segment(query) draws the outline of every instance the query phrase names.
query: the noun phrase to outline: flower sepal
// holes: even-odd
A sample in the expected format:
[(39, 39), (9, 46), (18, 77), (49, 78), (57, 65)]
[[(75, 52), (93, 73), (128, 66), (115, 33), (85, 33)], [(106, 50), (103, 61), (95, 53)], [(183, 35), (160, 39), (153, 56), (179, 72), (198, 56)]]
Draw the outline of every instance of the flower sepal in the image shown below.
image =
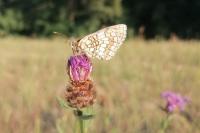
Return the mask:
[(90, 113), (87, 114), (83, 112), (85, 111), (79, 110), (74, 110), (74, 115), (80, 119), (83, 120), (88, 120), (93, 119), (95, 115), (93, 114), (88, 114)]

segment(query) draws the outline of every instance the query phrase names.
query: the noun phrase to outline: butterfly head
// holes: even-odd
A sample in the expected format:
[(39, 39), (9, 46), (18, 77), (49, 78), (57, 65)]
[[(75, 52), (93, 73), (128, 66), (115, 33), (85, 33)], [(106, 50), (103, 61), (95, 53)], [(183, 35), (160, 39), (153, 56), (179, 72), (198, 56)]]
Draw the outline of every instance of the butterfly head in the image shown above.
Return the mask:
[(76, 54), (80, 53), (80, 49), (78, 47), (78, 41), (74, 40), (72, 42), (71, 40), (71, 45), (73, 53)]

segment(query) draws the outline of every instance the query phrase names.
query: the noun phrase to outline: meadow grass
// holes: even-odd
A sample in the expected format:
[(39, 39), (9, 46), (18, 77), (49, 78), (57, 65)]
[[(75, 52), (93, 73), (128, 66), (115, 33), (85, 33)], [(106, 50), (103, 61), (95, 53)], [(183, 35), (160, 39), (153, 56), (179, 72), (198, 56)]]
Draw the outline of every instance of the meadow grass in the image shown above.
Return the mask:
[[(94, 108), (96, 115), (92, 121), (90, 127), (90, 133), (156, 133), (159, 131), (160, 123), (165, 114), (159, 107), (165, 104), (160, 97), (160, 93), (165, 90), (171, 90), (179, 92), (187, 96), (191, 99), (190, 103), (186, 110), (185, 117), (181, 115), (175, 115), (167, 132), (174, 133), (198, 133), (200, 130), (200, 99), (199, 95), (200, 91), (200, 41), (161, 41), (154, 40), (148, 41), (144, 41), (140, 39), (127, 40), (118, 51), (115, 57), (109, 61), (105, 61), (93, 60), (94, 68), (92, 76), (96, 84), (96, 88), (98, 92), (98, 97), (97, 102)], [(72, 53), (67, 41), (63, 38), (45, 39), (36, 39), (17, 37), (0, 38), (0, 129), (2, 133), (61, 133), (72, 133), (75, 121), (71, 110), (61, 108), (56, 101), (56, 96), (63, 97), (68, 80), (65, 66), (66, 60)]]

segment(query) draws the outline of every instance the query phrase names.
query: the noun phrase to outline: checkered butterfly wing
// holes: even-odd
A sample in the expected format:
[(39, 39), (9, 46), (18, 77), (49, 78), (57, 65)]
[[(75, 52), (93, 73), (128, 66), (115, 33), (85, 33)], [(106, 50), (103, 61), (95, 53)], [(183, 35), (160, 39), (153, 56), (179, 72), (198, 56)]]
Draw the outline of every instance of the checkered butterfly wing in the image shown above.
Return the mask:
[(117, 50), (122, 44), (126, 37), (127, 31), (127, 26), (124, 24), (119, 24), (113, 26), (107, 27), (96, 32), (86, 36), (80, 40), (79, 41), (77, 47), (79, 47), (78, 49), (86, 54), (90, 57), (95, 58), (107, 60), (111, 59), (115, 54)]

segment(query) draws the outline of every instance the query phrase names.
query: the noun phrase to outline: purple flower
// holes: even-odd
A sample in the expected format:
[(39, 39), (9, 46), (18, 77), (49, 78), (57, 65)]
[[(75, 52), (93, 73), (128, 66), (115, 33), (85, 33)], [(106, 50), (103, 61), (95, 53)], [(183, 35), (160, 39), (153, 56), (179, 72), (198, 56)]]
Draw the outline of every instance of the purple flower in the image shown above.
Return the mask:
[(76, 81), (83, 81), (87, 80), (89, 76), (91, 71), (92, 71), (92, 65), (90, 59), (84, 54), (80, 55), (75, 55), (70, 57), (68, 61), (68, 67), (69, 75), (71, 79), (71, 80)]
[(162, 93), (161, 96), (163, 98), (167, 101), (166, 109), (168, 112), (172, 112), (176, 110), (176, 109), (182, 111), (185, 109), (185, 105), (188, 103), (188, 99), (187, 98), (182, 96), (179, 94), (169, 91), (166, 91)]

